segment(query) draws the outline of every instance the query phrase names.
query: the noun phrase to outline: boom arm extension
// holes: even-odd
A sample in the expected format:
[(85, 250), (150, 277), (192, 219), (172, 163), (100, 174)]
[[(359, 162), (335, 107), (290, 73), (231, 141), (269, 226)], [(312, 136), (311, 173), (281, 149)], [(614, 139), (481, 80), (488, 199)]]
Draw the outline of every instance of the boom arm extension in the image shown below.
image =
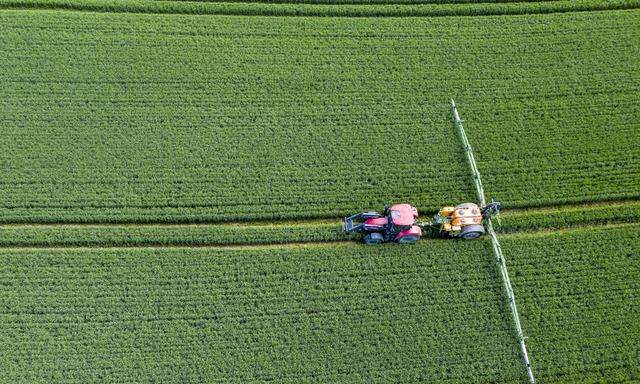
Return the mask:
[(483, 217), (487, 211), (490, 217), (485, 217), (487, 232), (491, 240), (492, 245), (501, 274), (507, 295), (508, 301), (515, 327), (522, 356), (530, 383), (535, 384), (535, 380), (529, 358), (525, 342), (526, 338), (522, 329), (516, 304), (515, 297), (510, 280), (506, 264), (501, 247), (491, 221), (491, 214), (499, 212), (500, 206), (495, 206), (496, 201), (486, 205), (485, 197), (483, 187), (478, 169), (474, 158), (472, 149), (465, 132), (453, 98), (451, 100), (451, 107), (456, 127), (463, 143), (469, 165), (471, 169), (478, 196), (483, 212)]
[(347, 233), (352, 233), (363, 232), (365, 228), (364, 220), (383, 217), (380, 213), (373, 211), (355, 214), (349, 217), (345, 217), (343, 220), (343, 231)]

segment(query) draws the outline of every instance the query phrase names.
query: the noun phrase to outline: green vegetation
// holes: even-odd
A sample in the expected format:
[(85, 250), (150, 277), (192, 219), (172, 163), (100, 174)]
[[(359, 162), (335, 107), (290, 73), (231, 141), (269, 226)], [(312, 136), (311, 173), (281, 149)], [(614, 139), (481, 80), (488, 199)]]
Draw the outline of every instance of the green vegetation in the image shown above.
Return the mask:
[(447, 104), (449, 96), (456, 97), (490, 194), (511, 206), (638, 197), (640, 166), (640, 107), (636, 66), (640, 51), (639, 10), (501, 17), (342, 19), (310, 18), (272, 18), (115, 14), (50, 11), (3, 11), (0, 15), (0, 98), (3, 104), (0, 161), (5, 170), (0, 175), (0, 221), (7, 222), (87, 221), (92, 222), (187, 222), (341, 216), (363, 209), (378, 208), (389, 202), (410, 201), (426, 212), (444, 205), (474, 198)]
[[(104, 225), (88, 224), (0, 225), (0, 246), (9, 247), (112, 247), (135, 246), (209, 246), (331, 242), (357, 240), (359, 236), (342, 234), (340, 220), (316, 220), (305, 222), (285, 221), (258, 223), (186, 224), (108, 224)], [(577, 206), (511, 211), (506, 211), (500, 215), (500, 224), (495, 222), (497, 231), (504, 234), (569, 229), (567, 228), (612, 224), (637, 223), (640, 216), (640, 202), (621, 202), (620, 203), (589, 206)], [(424, 213), (423, 220), (428, 221), (430, 213)]]
[(221, 1), (169, 1), (139, 0), (0, 0), (0, 8), (9, 9), (48, 9), (119, 13), (187, 14), (198, 15), (288, 16), (355, 17), (409, 17), (476, 16), (499, 15), (541, 14), (565, 12), (615, 10), (620, 9), (636, 9), (640, 7), (640, 0), (571, 0), (549, 1), (460, 1), (366, 0), (319, 0), (296, 0), (256, 1), (241, 0)]
[(640, 335), (640, 201), (640, 0), (593, 1), (353, 0), (164, 1), (132, 0), (0, 0), (0, 374), (0, 382), (330, 382), (524, 382), (526, 378), (490, 241), (425, 240), (414, 246), (363, 247), (341, 232), (337, 217), (405, 201), (418, 207), (425, 220), (441, 206), (476, 200), (464, 155), (450, 116), (449, 97), (456, 98), (488, 195), (505, 203), (499, 230), (535, 372), (541, 383), (640, 382), (637, 341)]
[(24, 225), (0, 227), (0, 246), (11, 247), (63, 247), (76, 246), (82, 247), (95, 246), (190, 246), (213, 245), (242, 245), (339, 241), (356, 240), (356, 236), (343, 235), (339, 221), (332, 223), (240, 225), (87, 225)]
[[(0, 283), (3, 287), (3, 320), (0, 324), (0, 346), (3, 350), (1, 379), (5, 381), (52, 381), (84, 382), (100, 380), (133, 381), (136, 377), (218, 381), (272, 380), (294, 382), (307, 379), (323, 382), (349, 381), (475, 381), (510, 382), (522, 380), (522, 368), (505, 305), (501, 284), (487, 241), (429, 241), (411, 247), (393, 246), (368, 247), (350, 243), (299, 248), (218, 249), (214, 248), (156, 249), (0, 250)], [(633, 381), (640, 373), (635, 365), (636, 340), (640, 331), (640, 313), (634, 304), (638, 301), (640, 266), (638, 262), (640, 225), (502, 237), (536, 374), (545, 382)]]
[(598, 382), (625, 383), (640, 381), (637, 341), (640, 337), (640, 240), (640, 225), (600, 229), (593, 228), (562, 233), (550, 233), (543, 236), (505, 237), (501, 244), (506, 253), (523, 325), (529, 338), (527, 342), (540, 382), (569, 383), (594, 383)]
[[(361, 4), (401, 4), (405, 5), (426, 4), (457, 4), (490, 3), (524, 3), (528, 2), (533, 3), (540, 3), (553, 1), (558, 2), (558, 0), (227, 0), (223, 1), (213, 0), (174, 0), (177, 1), (193, 1), (209, 3), (224, 2), (239, 2), (262, 3), (270, 3), (274, 4), (283, 3), (325, 4), (336, 4), (340, 5)], [(631, 2), (626, 2), (630, 4)]]
[(635, 201), (604, 204), (600, 204), (589, 206), (575, 206), (539, 209), (532, 209), (507, 212), (500, 215), (500, 224), (495, 226), (497, 231), (503, 233), (509, 233), (525, 231), (552, 230), (560, 230), (574, 227), (600, 225), (628, 223), (637, 223), (640, 216), (640, 202)]
[(270, 381), (298, 383), (302, 381), (341, 382), (445, 381), (457, 384), (474, 381), (515, 382), (523, 373), (508, 322), (501, 310), (501, 285), (491, 258), (486, 256), (480, 243), (425, 242), (413, 247), (370, 247), (354, 244), (297, 249), (293, 248), (244, 250), (194, 249), (58, 250), (21, 251), (0, 250), (0, 284), (2, 288), (2, 321), (0, 325), (0, 380), (7, 382), (56, 382), (83, 383), (99, 381), (133, 382), (138, 380), (230, 382)]

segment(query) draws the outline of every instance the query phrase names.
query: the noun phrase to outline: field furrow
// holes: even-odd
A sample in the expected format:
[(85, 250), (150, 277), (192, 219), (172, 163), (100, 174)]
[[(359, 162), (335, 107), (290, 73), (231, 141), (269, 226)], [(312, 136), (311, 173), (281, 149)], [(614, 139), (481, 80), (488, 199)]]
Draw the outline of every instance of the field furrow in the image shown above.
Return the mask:
[[(295, 247), (307, 244), (330, 245), (336, 242), (349, 241), (357, 241), (359, 236), (342, 233), (340, 218), (323, 220), (259, 222), (208, 223), (196, 224), (164, 223), (146, 224), (90, 223), (10, 224), (0, 225), (0, 247), (22, 248), (29, 247), (65, 248), (72, 247), (172, 247), (269, 245), (288, 244)], [(555, 207), (510, 211), (504, 211), (494, 223), (499, 234), (516, 234), (564, 230), (575, 228), (639, 223), (640, 214), (640, 203), (635, 201), (604, 204)], [(427, 213), (423, 219), (430, 219)]]

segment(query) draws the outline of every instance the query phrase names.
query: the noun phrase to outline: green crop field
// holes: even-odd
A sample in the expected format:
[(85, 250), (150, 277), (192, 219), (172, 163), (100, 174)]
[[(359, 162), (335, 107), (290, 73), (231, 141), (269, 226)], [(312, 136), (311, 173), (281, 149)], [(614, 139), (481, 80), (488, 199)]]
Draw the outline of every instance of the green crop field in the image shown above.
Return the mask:
[(3, 361), (4, 381), (67, 381), (80, 383), (107, 377), (115, 381), (130, 382), (147, 376), (151, 382), (173, 374), (185, 381), (255, 381), (296, 382), (307, 381), (342, 382), (346, 381), (445, 380), (462, 383), (482, 377), (511, 381), (519, 377), (520, 369), (515, 343), (511, 341), (507, 320), (500, 314), (500, 284), (491, 259), (476, 251), (476, 245), (441, 242), (404, 249), (371, 249), (355, 245), (297, 249), (239, 250), (192, 249), (186, 250), (4, 251), (0, 253), (0, 275), (5, 305), (13, 309), (3, 317), (2, 348), (12, 359)]
[(588, 383), (603, 382), (637, 382), (640, 378), (640, 369), (637, 364), (638, 358), (638, 348), (635, 342), (640, 336), (640, 310), (638, 306), (640, 299), (640, 226), (635, 224), (616, 228), (594, 229), (583, 229), (565, 233), (552, 233), (541, 236), (507, 236), (503, 242), (503, 246), (510, 259), (515, 293), (520, 303), (523, 324), (528, 331), (528, 346), (535, 360), (540, 382)]
[(341, 231), (341, 217), (395, 203), (412, 203), (426, 220), (442, 206), (477, 200), (470, 169), (452, 119), (449, 100), (456, 99), (488, 197), (503, 201), (504, 211), (493, 222), (505, 256), (533, 369), (539, 383), (639, 382), (640, 287), (640, 0), (549, 0), (280, 0), (178, 1), (132, 0), (0, 0), (0, 383), (171, 382), (355, 382), (527, 383), (527, 377), (501, 273), (489, 238), (471, 241), (425, 238), (415, 245), (367, 247)]
[[(523, 376), (507, 313), (501, 310), (501, 285), (487, 243), (432, 241), (409, 247), (370, 248), (354, 244), (288, 248), (283, 246), (264, 249), (152, 249), (4, 250), (0, 252), (0, 282), (3, 288), (3, 322), (0, 328), (3, 357), (2, 381), (45, 381), (84, 382), (106, 379), (123, 382), (160, 379), (168, 375), (186, 381), (255, 381), (298, 382), (391, 381), (514, 382)], [(530, 335), (530, 350), (543, 381), (590, 382), (614, 378), (618, 381), (638, 379), (637, 356), (639, 283), (640, 227), (635, 225), (554, 234), (512, 235), (503, 237), (504, 248), (511, 258), (516, 294), (521, 299), (523, 323)]]
[(0, 221), (181, 221), (334, 217), (387, 202), (410, 200), (424, 211), (474, 196), (447, 104), (449, 96), (457, 97), (490, 194), (512, 206), (639, 197), (640, 172), (639, 81), (636, 58), (640, 57), (638, 14), (637, 10), (533, 16), (392, 19), (264, 18), (15, 11), (1, 13), (0, 99), (3, 103), (0, 161), (8, 169), (0, 175), (2, 183)]

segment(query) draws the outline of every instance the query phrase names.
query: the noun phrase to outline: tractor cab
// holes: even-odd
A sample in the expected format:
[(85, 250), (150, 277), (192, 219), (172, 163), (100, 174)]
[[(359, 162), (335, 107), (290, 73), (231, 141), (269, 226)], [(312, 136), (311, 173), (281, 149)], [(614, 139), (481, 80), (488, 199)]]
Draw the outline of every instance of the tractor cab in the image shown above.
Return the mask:
[(389, 230), (399, 231), (409, 229), (415, 224), (416, 219), (418, 216), (418, 212), (416, 208), (408, 204), (397, 204), (390, 207), (385, 207), (385, 214), (388, 216)]

